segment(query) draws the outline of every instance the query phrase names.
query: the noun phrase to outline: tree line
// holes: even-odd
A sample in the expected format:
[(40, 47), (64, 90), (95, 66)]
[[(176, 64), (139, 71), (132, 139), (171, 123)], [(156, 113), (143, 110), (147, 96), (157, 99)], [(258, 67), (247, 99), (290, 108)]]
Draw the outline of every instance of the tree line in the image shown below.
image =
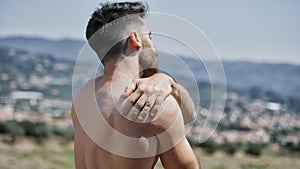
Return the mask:
[(37, 142), (39, 143), (48, 138), (51, 137), (55, 136), (61, 138), (65, 141), (69, 141), (73, 140), (74, 136), (73, 131), (72, 129), (58, 127), (56, 126), (51, 126), (44, 122), (39, 121), (37, 122), (32, 122), (27, 120), (21, 121), (13, 120), (10, 120), (6, 121), (0, 122), (0, 134), (5, 135), (9, 137), (6, 141), (12, 143), (13, 143), (19, 138), (25, 137), (32, 138)]
[[(242, 151), (245, 153), (249, 155), (256, 156), (260, 156), (262, 153), (264, 148), (265, 148), (269, 145), (265, 143), (258, 143), (248, 142), (244, 143), (238, 142), (233, 143), (225, 140), (223, 143), (217, 143), (214, 141), (210, 139), (204, 142), (205, 143), (200, 143), (196, 141), (191, 138), (187, 138), (192, 147), (194, 148), (198, 147), (203, 148), (206, 153), (211, 154), (218, 150), (222, 151), (229, 155), (233, 155), (238, 151)], [(280, 153), (285, 153), (283, 154), (292, 153), (299, 153), (300, 151), (300, 142), (297, 144), (295, 144), (291, 142), (292, 143), (284, 144), (286, 145), (281, 145)]]

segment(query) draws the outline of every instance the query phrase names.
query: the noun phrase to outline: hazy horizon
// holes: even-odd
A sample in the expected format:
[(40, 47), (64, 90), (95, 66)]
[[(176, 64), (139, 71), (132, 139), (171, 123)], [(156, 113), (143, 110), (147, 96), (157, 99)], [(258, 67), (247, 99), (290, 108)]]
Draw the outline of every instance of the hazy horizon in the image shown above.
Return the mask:
[[(171, 14), (185, 19), (199, 28), (212, 42), (219, 54), (221, 60), (278, 63), (286, 63), (300, 65), (300, 22), (298, 17), (300, 16), (300, 1), (292, 0), (283, 1), (279, 0), (254, 0), (250, 2), (242, 2), (237, 0), (233, 0), (218, 2), (202, 1), (188, 2), (176, 0), (156, 1), (146, 1), (149, 5), (151, 12), (161, 12)], [(80, 2), (60, 1), (61, 0), (41, 1), (30, 0), (22, 2), (15, 0), (2, 0), (0, 3), (0, 37), (14, 36), (33, 37), (40, 37), (53, 40), (67, 39), (84, 40), (85, 28), (91, 14), (100, 2), (107, 2), (107, 0), (96, 0)], [(161, 45), (154, 37), (154, 44)], [(182, 50), (175, 47), (171, 50), (180, 51)]]

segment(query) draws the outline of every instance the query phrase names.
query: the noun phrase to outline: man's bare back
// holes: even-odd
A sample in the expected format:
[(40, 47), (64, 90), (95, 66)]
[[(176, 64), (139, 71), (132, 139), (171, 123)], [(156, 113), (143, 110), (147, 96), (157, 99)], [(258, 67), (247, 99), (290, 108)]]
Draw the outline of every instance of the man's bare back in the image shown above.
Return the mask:
[[(100, 111), (102, 112), (105, 119), (114, 129), (121, 133), (130, 137), (140, 138), (140, 144), (135, 147), (144, 147), (145, 154), (149, 148), (153, 148), (155, 146), (159, 149), (159, 138), (157, 143), (157, 145), (149, 145), (146, 138), (157, 135), (170, 127), (175, 121), (176, 123), (178, 133), (183, 132), (180, 128), (183, 128), (183, 120), (176, 120), (180, 112), (175, 110), (180, 110), (174, 98), (171, 96), (166, 100), (166, 104), (170, 106), (169, 111), (167, 110), (156, 120), (150, 123), (138, 123), (125, 119), (120, 113), (116, 111), (111, 93), (111, 78), (101, 77), (95, 80), (95, 94)], [(72, 114), (74, 124), (75, 140), (75, 161), (77, 168), (83, 168), (81, 169), (90, 168), (105, 169), (109, 168), (118, 169), (130, 169), (134, 168), (145, 169), (153, 169), (160, 155), (144, 158), (131, 158), (119, 156), (105, 150), (91, 140), (81, 126), (77, 118), (75, 109), (73, 107)], [(187, 144), (185, 138), (178, 146)], [(127, 147), (127, 151), (134, 151), (132, 147)], [(123, 140), (114, 140), (117, 145)], [(110, 133), (106, 133), (105, 137), (111, 137)], [(170, 165), (166, 161), (164, 165)], [(168, 155), (164, 155), (169, 159)], [(173, 116), (175, 112), (177, 115)], [(90, 85), (91, 81), (87, 84)], [(172, 167), (176, 169), (176, 166)]]
[[(73, 115), (74, 119), (75, 133), (75, 154), (78, 156), (75, 156), (75, 161), (79, 168), (89, 168), (106, 169), (111, 168), (118, 169), (135, 168), (148, 169), (153, 168), (156, 162), (158, 157), (143, 158), (137, 159), (127, 158), (116, 155), (106, 151), (92, 141), (82, 128), (76, 116)], [(119, 113), (113, 111), (114, 109), (112, 97), (110, 93), (111, 79), (106, 79), (99, 77), (101, 78), (96, 79), (95, 84), (99, 88), (95, 90), (97, 101), (100, 110), (103, 114), (105, 118), (113, 128), (125, 134), (129, 135), (133, 137), (148, 137), (147, 132), (139, 132), (144, 129), (138, 129), (142, 126), (123, 118)], [(105, 137), (110, 137), (109, 132)], [(117, 140), (117, 142), (121, 142), (123, 140)], [(148, 144), (146, 143), (140, 143), (143, 144)]]

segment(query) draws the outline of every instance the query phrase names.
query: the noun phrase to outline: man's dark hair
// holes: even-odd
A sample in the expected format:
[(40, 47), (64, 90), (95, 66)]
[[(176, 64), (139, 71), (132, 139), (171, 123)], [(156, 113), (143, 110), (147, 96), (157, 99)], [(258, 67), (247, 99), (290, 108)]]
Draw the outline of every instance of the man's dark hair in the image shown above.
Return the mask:
[[(109, 3), (100, 4), (101, 8), (96, 9), (96, 10), (92, 15), (88, 23), (86, 31), (86, 36), (87, 40), (98, 30), (108, 23), (125, 16), (127, 15), (136, 14), (143, 18), (147, 15), (148, 11), (148, 5), (144, 3), (140, 2), (121, 2), (111, 3), (107, 2)], [(115, 55), (120, 53), (123, 48), (124, 44), (125, 45), (124, 41), (118, 43), (112, 48), (108, 51), (107, 55)], [(105, 57), (102, 61), (103, 63), (104, 59), (109, 59)]]

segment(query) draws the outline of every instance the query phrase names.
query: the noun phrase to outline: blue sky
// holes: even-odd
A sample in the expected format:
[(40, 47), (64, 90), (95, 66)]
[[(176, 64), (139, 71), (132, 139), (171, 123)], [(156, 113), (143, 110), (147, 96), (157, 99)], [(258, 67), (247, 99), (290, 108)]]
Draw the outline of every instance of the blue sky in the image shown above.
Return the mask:
[[(300, 64), (300, 1), (296, 0), (251, 0), (245, 1), (237, 0), (215, 1), (203, 1), (199, 0), (195, 1), (174, 0), (152, 0), (148, 2), (151, 11), (168, 13), (179, 16), (186, 19), (194, 24), (205, 33), (215, 46), (220, 56), (224, 60), (246, 60), (260, 62), (272, 62)], [(96, 0), (82, 1), (52, 0), (28, 0), (24, 1), (16, 0), (0, 0), (0, 36), (19, 35), (48, 37), (56, 39), (63, 38), (69, 38), (84, 39), (85, 27), (91, 14), (99, 2), (107, 2)]]

